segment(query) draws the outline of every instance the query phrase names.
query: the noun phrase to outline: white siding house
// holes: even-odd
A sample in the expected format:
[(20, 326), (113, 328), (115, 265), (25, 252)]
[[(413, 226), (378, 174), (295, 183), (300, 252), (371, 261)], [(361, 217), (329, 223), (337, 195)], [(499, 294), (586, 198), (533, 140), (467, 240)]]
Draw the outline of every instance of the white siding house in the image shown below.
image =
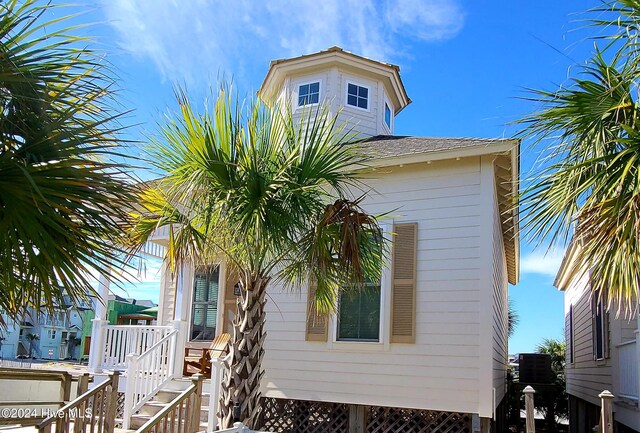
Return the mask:
[(588, 272), (574, 272), (573, 265), (578, 246), (573, 242), (565, 257), (556, 279), (556, 286), (565, 293), (565, 337), (567, 345), (566, 380), (569, 397), (570, 423), (571, 433), (588, 432), (599, 422), (600, 400), (598, 396), (603, 390), (608, 390), (614, 394), (614, 419), (620, 432), (635, 431), (640, 433), (640, 410), (638, 406), (640, 391), (640, 317), (616, 317), (615, 312), (607, 313), (601, 304), (592, 295)]
[[(383, 222), (384, 232), (393, 240), (392, 251), (384, 267), (381, 285), (374, 298), (359, 298), (356, 313), (339, 312), (331, 317), (318, 317), (308, 303), (311, 287), (304, 285), (292, 293), (273, 283), (268, 290), (263, 392), (268, 413), (283, 417), (285, 408), (292, 413), (308, 413), (314, 404), (326, 405), (325, 417), (336, 422), (335, 431), (377, 431), (370, 426), (384, 424), (387, 431), (488, 431), (501, 408), (505, 391), (507, 360), (507, 286), (518, 282), (517, 216), (514, 204), (519, 165), (519, 141), (506, 139), (434, 138), (393, 136), (395, 116), (410, 103), (396, 66), (368, 59), (334, 48), (314, 54), (272, 62), (258, 94), (267, 102), (277, 99), (289, 103), (295, 115), (325, 105), (364, 140), (358, 147), (374, 158), (366, 183), (370, 190), (362, 206), (372, 214), (390, 214)], [(206, 307), (208, 323), (194, 324), (194, 298), (203, 277), (186, 264), (177, 283), (164, 271), (158, 321), (160, 325), (169, 325), (178, 330), (176, 366), (181, 365), (183, 347), (209, 347), (212, 335), (227, 331), (235, 310), (234, 279), (220, 263), (209, 291)], [(429, 428), (409, 430), (394, 423), (407, 420)], [(358, 316), (355, 334), (340, 325)], [(155, 243), (166, 244), (167, 230), (156, 234)], [(368, 328), (361, 309), (366, 308)]]

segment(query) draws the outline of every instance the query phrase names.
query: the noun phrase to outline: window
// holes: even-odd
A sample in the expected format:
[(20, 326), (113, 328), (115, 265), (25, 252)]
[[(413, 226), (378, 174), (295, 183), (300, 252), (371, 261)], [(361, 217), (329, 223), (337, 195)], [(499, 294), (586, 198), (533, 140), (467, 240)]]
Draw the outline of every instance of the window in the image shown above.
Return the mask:
[(215, 330), (217, 318), (217, 309), (219, 282), (219, 266), (196, 272), (194, 279), (194, 285), (193, 306), (191, 322), (191, 341), (211, 341), (215, 336)]
[(350, 292), (345, 291), (341, 293), (339, 302), (338, 319), (337, 340), (342, 341), (369, 341), (376, 342), (380, 340), (380, 310), (381, 288), (379, 284), (366, 284), (362, 290)]
[(608, 357), (608, 338), (607, 315), (604, 303), (597, 292), (593, 294), (592, 309), (592, 317), (593, 345), (594, 359), (599, 360), (604, 359)]
[(50, 339), (55, 339), (56, 337), (56, 330), (51, 330), (50, 328), (47, 332), (47, 338)]
[(302, 106), (306, 105), (317, 104), (319, 101), (319, 92), (320, 82), (312, 82), (314, 83), (304, 84), (299, 86), (298, 93), (298, 106)]
[(569, 313), (568, 322), (569, 320), (568, 329), (568, 339), (569, 359), (570, 363), (574, 364), (574, 335), (573, 312), (573, 305), (570, 305), (569, 309)]
[(386, 125), (390, 130), (391, 128), (391, 110), (388, 104), (388, 103), (385, 102), (384, 113), (384, 121)]
[(68, 333), (63, 331), (61, 335), (61, 339), (64, 341), (65, 340), (67, 340), (68, 334)]
[(354, 84), (348, 82), (347, 91), (347, 103), (348, 105), (364, 109), (368, 109), (368, 88)]

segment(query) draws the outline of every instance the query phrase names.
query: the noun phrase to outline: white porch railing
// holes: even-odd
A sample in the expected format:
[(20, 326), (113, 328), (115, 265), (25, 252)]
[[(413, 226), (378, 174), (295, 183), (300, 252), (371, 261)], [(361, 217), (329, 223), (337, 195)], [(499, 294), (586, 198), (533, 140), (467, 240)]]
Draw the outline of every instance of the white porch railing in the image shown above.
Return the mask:
[(111, 370), (123, 370), (126, 368), (127, 356), (131, 354), (140, 355), (168, 335), (174, 329), (169, 326), (150, 326), (128, 325), (108, 325), (103, 327), (103, 352), (100, 359), (100, 368)]
[(130, 354), (127, 358), (126, 386), (123, 421), (123, 429), (129, 429), (131, 417), (168, 382), (173, 378), (176, 346), (178, 331), (172, 328), (166, 335), (151, 346), (143, 354)]
[(638, 401), (640, 394), (640, 380), (639, 376), (640, 368), (638, 356), (637, 341), (630, 341), (625, 343), (618, 345), (619, 371), (619, 391), (618, 395), (625, 398)]

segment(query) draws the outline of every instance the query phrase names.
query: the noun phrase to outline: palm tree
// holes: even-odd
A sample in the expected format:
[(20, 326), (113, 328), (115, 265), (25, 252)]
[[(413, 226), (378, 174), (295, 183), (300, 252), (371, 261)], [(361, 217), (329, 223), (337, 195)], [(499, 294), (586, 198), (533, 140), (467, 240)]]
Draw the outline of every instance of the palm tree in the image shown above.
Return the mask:
[(634, 0), (607, 2), (598, 12), (598, 19), (592, 23), (603, 32), (597, 39), (595, 53), (587, 64), (578, 67), (580, 74), (556, 91), (535, 91), (532, 99), (541, 104), (543, 109), (522, 120), (527, 125), (522, 135), (532, 138), (535, 144), (545, 143), (539, 165), (522, 194), (523, 228), (534, 239), (564, 245), (572, 234), (577, 253), (572, 272), (578, 275), (589, 271), (592, 291), (603, 299), (608, 305), (630, 314), (637, 311), (640, 258), (640, 113), (637, 88), (640, 83), (640, 42), (637, 29), (640, 25), (640, 3)]
[(73, 304), (93, 293), (90, 276), (92, 269), (105, 273), (112, 264), (119, 265), (121, 256), (114, 246), (120, 236), (119, 221), (126, 217), (125, 205), (133, 200), (122, 166), (113, 162), (116, 156), (117, 134), (122, 128), (113, 109), (113, 84), (100, 54), (85, 46), (89, 41), (74, 35), (74, 27), (64, 27), (68, 18), (59, 7), (35, 0), (10, 0), (0, 3), (0, 223), (0, 309), (16, 320), (30, 307), (37, 309), (43, 304), (52, 307), (63, 302), (63, 290), (69, 295)]
[(339, 291), (346, 287), (355, 290), (363, 288), (365, 281), (379, 281), (383, 252), (382, 234), (376, 218), (365, 213), (359, 205), (364, 196), (351, 194), (360, 187), (358, 176), (366, 160), (351, 147), (342, 145), (351, 138), (323, 108), (295, 123), (290, 112), (277, 106), (268, 108), (255, 101), (245, 112), (227, 90), (221, 89), (212, 109), (198, 115), (183, 92), (177, 92), (180, 115), (167, 121), (153, 141), (152, 163), (166, 173), (166, 177), (147, 187), (140, 197), (145, 211), (138, 215), (132, 238), (137, 245), (142, 244), (160, 226), (171, 226), (168, 260), (173, 268), (190, 259), (202, 264), (225, 262), (229, 271), (238, 275), (241, 294), (238, 300), (230, 349), (230, 361), (226, 364), (221, 401), (222, 428), (229, 427), (235, 417), (254, 428), (260, 412), (259, 389), (262, 376), (266, 290), (271, 281), (280, 280), (292, 288), (312, 280), (316, 283), (315, 302), (319, 311), (326, 313), (334, 309)]
[(38, 334), (28, 333), (25, 337), (26, 339), (29, 343), (29, 348), (28, 357), (32, 359), (33, 346), (34, 342), (40, 339)]
[(519, 314), (515, 308), (514, 304), (510, 298), (508, 301), (508, 324), (507, 333), (508, 337), (512, 337), (520, 321), (520, 317)]
[(551, 356), (551, 368), (553, 376), (552, 383), (552, 389), (541, 390), (540, 394), (545, 403), (541, 408), (545, 416), (548, 431), (557, 431), (556, 416), (562, 416), (566, 417), (568, 414), (568, 397), (566, 393), (566, 376), (565, 372), (566, 356), (566, 343), (560, 340), (552, 339), (545, 339), (537, 346), (536, 351), (542, 354), (547, 354)]

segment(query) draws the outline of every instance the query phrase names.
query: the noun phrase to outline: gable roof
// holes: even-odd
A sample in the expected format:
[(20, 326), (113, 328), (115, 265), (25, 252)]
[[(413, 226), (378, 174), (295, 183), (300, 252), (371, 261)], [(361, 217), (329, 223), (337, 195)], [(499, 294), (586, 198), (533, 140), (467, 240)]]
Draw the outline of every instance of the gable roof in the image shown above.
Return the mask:
[(520, 140), (512, 139), (445, 138), (436, 137), (394, 136), (378, 135), (353, 144), (373, 159), (370, 164), (375, 167), (382, 167), (410, 163), (426, 162), (444, 159), (486, 155), (496, 155), (494, 166), (496, 188), (507, 267), (508, 281), (512, 284), (517, 284), (519, 272), (518, 206), (517, 201), (519, 174), (519, 154)]

